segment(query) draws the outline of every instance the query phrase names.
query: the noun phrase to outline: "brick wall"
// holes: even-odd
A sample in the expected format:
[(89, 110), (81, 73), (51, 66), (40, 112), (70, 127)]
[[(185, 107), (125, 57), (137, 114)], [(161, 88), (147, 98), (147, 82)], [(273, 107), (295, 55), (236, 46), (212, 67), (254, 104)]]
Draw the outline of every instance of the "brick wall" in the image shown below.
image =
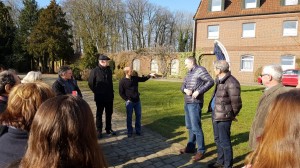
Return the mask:
[[(298, 36), (294, 37), (283, 37), (283, 21), (288, 20), (298, 20), (298, 25), (300, 13), (292, 13), (288, 14), (264, 15), (224, 18), (215, 19), (197, 20), (196, 51), (200, 50), (204, 53), (212, 53), (215, 40), (207, 39), (207, 25), (219, 25), (219, 40), (226, 48), (230, 58), (231, 67), (232, 73), (240, 82), (245, 84), (254, 82), (257, 77), (254, 74), (256, 70), (264, 65), (274, 63), (281, 64), (281, 56), (287, 54), (296, 56), (296, 59), (300, 59), (300, 38), (299, 25), (298, 28)], [(254, 64), (253, 71), (249, 71), (245, 72), (240, 70), (241, 62), (241, 55), (250, 55), (254, 56)], [(255, 38), (242, 38), (242, 23), (256, 23)]]

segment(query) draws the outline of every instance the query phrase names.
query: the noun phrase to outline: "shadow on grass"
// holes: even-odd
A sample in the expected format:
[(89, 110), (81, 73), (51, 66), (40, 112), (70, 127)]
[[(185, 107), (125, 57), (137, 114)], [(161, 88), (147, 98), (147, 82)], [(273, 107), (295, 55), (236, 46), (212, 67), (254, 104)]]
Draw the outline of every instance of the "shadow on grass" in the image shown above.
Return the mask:
[[(236, 146), (240, 144), (241, 143), (247, 142), (248, 140), (248, 138), (249, 132), (243, 132), (245, 133), (241, 133), (231, 136), (231, 138), (232, 146)], [(244, 160), (247, 155), (248, 154), (244, 154), (242, 155), (234, 156), (233, 161), (234, 163), (238, 163)], [(214, 150), (212, 150), (206, 153), (206, 156), (212, 156), (217, 154), (217, 152), (215, 148)], [(211, 148), (215, 146), (215, 143), (210, 144), (206, 145), (207, 150), (208, 149)], [(239, 165), (241, 165), (240, 163)]]

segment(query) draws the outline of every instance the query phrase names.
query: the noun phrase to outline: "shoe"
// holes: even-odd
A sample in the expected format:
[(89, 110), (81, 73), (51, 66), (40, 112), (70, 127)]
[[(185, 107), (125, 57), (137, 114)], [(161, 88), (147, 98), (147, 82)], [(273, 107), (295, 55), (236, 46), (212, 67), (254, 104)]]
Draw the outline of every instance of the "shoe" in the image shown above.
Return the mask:
[(217, 162), (213, 162), (213, 163), (208, 164), (208, 168), (223, 168), (225, 167), (221, 164)]
[(142, 136), (142, 134), (140, 133), (136, 133), (137, 136)]
[(179, 150), (180, 154), (182, 154), (186, 153), (186, 148), (181, 149)]
[(112, 130), (106, 130), (106, 132), (107, 134), (116, 135), (116, 132)]
[(203, 153), (197, 152), (195, 156), (193, 158), (194, 163), (196, 161), (198, 161), (202, 159), (204, 155), (202, 154)]
[(102, 132), (103, 131), (97, 131), (97, 138), (100, 139), (103, 137)]
[(127, 134), (127, 137), (130, 138), (132, 137), (132, 134)]

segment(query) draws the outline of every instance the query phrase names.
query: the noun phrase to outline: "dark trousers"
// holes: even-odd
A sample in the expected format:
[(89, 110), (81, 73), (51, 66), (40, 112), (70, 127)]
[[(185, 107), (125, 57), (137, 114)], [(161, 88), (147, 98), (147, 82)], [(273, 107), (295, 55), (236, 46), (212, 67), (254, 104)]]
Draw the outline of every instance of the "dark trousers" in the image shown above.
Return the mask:
[(233, 164), (233, 157), (232, 146), (230, 136), (231, 132), (230, 131), (232, 121), (213, 121), (213, 125), (214, 137), (217, 148), (217, 162), (220, 164), (224, 165), (225, 168), (231, 168)]
[(105, 130), (108, 131), (112, 129), (111, 127), (111, 123), (113, 111), (113, 101), (109, 102), (102, 102), (96, 101), (97, 110), (96, 113), (96, 123), (97, 131), (101, 131), (102, 132), (103, 125), (102, 120), (102, 115), (105, 108), (105, 117), (106, 125)]

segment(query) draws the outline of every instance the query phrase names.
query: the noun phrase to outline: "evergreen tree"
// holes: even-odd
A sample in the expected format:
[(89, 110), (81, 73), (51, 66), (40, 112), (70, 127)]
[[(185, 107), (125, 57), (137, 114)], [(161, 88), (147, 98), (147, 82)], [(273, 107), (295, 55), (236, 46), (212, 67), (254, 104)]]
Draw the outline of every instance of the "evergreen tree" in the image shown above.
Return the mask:
[(4, 4), (1, 0), (0, 3), (0, 59), (0, 63), (5, 65), (9, 67), (12, 67), (13, 59), (13, 52), (12, 48), (14, 39), (14, 35), (15, 31), (16, 30), (11, 17), (9, 13), (10, 8), (4, 5)]
[(24, 61), (27, 63), (27, 67), (30, 67), (31, 71), (32, 69), (36, 69), (37, 65), (37, 62), (33, 59), (33, 55), (29, 54), (28, 50), (28, 42), (29, 36), (32, 31), (38, 20), (39, 11), (38, 8), (36, 0), (23, 0), (23, 3), (24, 7), (21, 12), (19, 18), (19, 24), (20, 26), (18, 34), (18, 42), (21, 46), (19, 50), (21, 55), (24, 57)]
[[(73, 56), (74, 51), (73, 50), (71, 40), (72, 36), (68, 33), (71, 27), (66, 23), (65, 14), (55, 0), (52, 0), (49, 6), (45, 9), (41, 11), (38, 21), (32, 32), (29, 37), (29, 41), (28, 48), (31, 55), (32, 53), (35, 57), (40, 58), (42, 66), (42, 71), (48, 71), (48, 62), (51, 61), (51, 67), (49, 72), (54, 73), (54, 61), (61, 60), (65, 60)], [(44, 69), (45, 66), (47, 69)]]

